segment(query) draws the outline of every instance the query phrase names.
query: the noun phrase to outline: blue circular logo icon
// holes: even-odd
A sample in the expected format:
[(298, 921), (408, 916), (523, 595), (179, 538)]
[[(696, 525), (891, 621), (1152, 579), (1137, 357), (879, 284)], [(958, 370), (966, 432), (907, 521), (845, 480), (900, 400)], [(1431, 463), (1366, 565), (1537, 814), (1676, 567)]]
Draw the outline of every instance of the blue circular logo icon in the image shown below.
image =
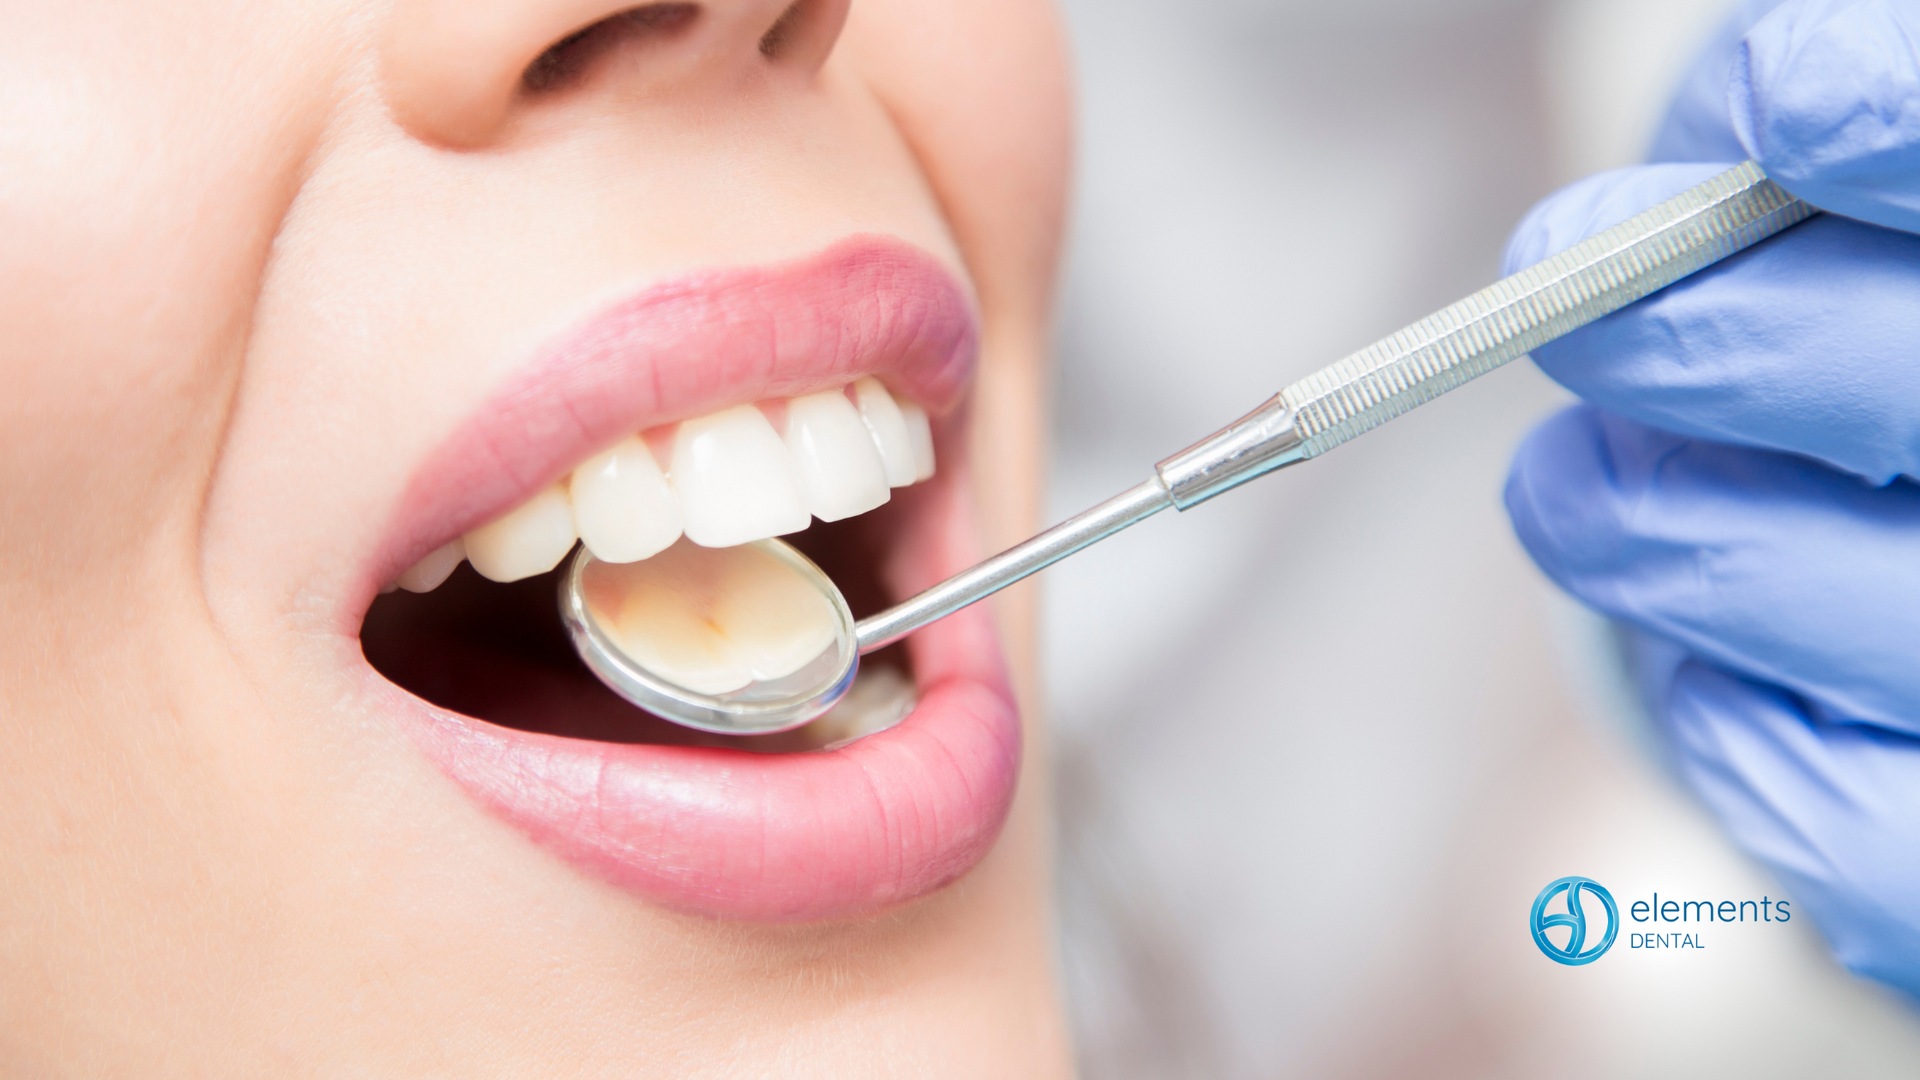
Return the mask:
[[(1570, 876), (1556, 880), (1543, 889), (1532, 905), (1530, 923), (1533, 940), (1544, 954), (1558, 963), (1573, 966), (1588, 964), (1605, 954), (1614, 942), (1618, 927), (1617, 907), (1609, 891), (1591, 878)], [(1582, 893), (1589, 893), (1600, 901), (1606, 911), (1606, 929), (1598, 943), (1587, 947), (1588, 923), (1582, 900)], [(1567, 927), (1568, 935), (1564, 944), (1555, 944), (1547, 932), (1556, 927)], [(1547, 907), (1564, 893), (1566, 912), (1547, 914)]]

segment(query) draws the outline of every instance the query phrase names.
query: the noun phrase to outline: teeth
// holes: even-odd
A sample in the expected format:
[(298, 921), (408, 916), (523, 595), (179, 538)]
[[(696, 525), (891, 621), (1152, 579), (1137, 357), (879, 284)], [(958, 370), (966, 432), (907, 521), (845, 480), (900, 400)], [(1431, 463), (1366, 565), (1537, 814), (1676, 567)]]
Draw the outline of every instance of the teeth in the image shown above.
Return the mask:
[(603, 585), (625, 597), (610, 627), (619, 646), (649, 671), (693, 691), (717, 695), (741, 689), (752, 682), (790, 675), (820, 655), (834, 642), (833, 607), (807, 581), (754, 546), (713, 549), (682, 542), (648, 560), (611, 569)]
[(902, 413), (892, 397), (877, 379), (866, 377), (853, 384), (857, 406), (883, 461), (889, 487), (900, 487), (912, 484), (917, 471), (911, 440)]
[(467, 556), (463, 538), (457, 538), (430, 553), (398, 577), (396, 583), (398, 587), (414, 593), (431, 592), (444, 582)]
[(644, 559), (670, 546), (682, 532), (681, 516), (674, 494), (644, 441), (633, 435), (608, 451), (584, 463), (574, 471), (570, 484), (573, 519), (581, 539), (598, 560), (621, 563)]
[(842, 391), (835, 390), (788, 400), (785, 439), (810, 512), (822, 521), (835, 521), (860, 514), (886, 503), (891, 498), (885, 465), (861, 415)]
[[(580, 465), (565, 484), (558, 484), (464, 538), (464, 557), (494, 581), (512, 581), (552, 570), (579, 538), (603, 563), (629, 563), (657, 556), (682, 535), (705, 547), (729, 547), (805, 529), (812, 517), (831, 522), (864, 513), (889, 501), (890, 490), (930, 478), (935, 469), (931, 428), (925, 411), (912, 402), (898, 403), (878, 380), (867, 376), (846, 389), (807, 395), (769, 406), (784, 428), (779, 433), (758, 406), (742, 405), (678, 424), (668, 448), (635, 435)], [(458, 540), (424, 558), (395, 584), (419, 592), (437, 587), (458, 564), (462, 550)]]
[(480, 574), (496, 582), (509, 582), (544, 573), (554, 568), (571, 548), (576, 538), (569, 498), (564, 488), (556, 483), (500, 518), (465, 535), (466, 556)]
[(899, 406), (908, 434), (915, 464), (914, 483), (930, 479), (935, 473), (934, 447), (929, 418), (923, 409), (915, 403), (909, 402)]
[(789, 454), (763, 413), (749, 404), (681, 423), (673, 438), (671, 463), (672, 485), (678, 497), (687, 537), (703, 547), (728, 547), (804, 529), (810, 523)]

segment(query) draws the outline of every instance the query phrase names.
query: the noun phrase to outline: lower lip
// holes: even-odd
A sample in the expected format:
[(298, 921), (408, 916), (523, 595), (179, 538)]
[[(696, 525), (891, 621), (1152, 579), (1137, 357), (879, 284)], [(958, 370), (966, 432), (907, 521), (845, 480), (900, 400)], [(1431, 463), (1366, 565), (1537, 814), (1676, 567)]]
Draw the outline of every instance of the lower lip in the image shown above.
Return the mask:
[[(664, 906), (695, 914), (746, 920), (794, 922), (868, 914), (925, 895), (958, 878), (982, 858), (999, 833), (1013, 795), (1020, 759), (1020, 727), (991, 618), (977, 607), (922, 630), (908, 644), (921, 700), (901, 724), (834, 751), (771, 756), (727, 749), (606, 743), (518, 731), (439, 709), (366, 672), (404, 716), (426, 752), (455, 783), (545, 848), (587, 871)], [(964, 568), (965, 558), (930, 557), (911, 575), (926, 584)]]

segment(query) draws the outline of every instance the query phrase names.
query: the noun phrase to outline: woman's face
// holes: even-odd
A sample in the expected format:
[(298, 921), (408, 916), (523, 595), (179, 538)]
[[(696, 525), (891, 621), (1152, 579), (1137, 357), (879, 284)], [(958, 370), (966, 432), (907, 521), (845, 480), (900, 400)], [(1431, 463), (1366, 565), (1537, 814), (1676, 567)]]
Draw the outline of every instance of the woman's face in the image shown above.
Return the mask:
[[(558, 651), (551, 575), (494, 585), (465, 568), (431, 594), (381, 593), (425, 555), (562, 486), (580, 464), (640, 432), (675, 485), (694, 485), (698, 462), (677, 457), (675, 424), (751, 404), (796, 456), (789, 402), (871, 377), (931, 415), (939, 469), (875, 510), (800, 539), (866, 607), (930, 584), (1033, 526), (1039, 371), (1069, 142), (1063, 68), (1052, 12), (1029, 0), (714, 0), (626, 9), (620, 0), (165, 0), (142, 4), (10, 4), (0, 41), (0, 710), (8, 745), (0, 760), (0, 1070), (31, 1075), (1045, 1073), (1063, 1062), (1050, 982), (1040, 812), (1012, 688), (1027, 689), (1026, 624), (1019, 602), (963, 613), (915, 637), (893, 666), (911, 675), (919, 704), (901, 725), (833, 751), (760, 753), (681, 736), (606, 696)], [(760, 512), (724, 470), (700, 476), (712, 516)], [(519, 535), (515, 576), (544, 559)]]

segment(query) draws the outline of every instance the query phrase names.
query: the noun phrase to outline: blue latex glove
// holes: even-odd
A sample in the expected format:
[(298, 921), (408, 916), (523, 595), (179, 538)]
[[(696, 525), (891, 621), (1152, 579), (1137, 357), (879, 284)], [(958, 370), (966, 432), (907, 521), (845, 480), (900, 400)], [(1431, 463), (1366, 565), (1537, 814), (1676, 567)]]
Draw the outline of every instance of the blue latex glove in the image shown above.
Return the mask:
[(1638, 631), (1636, 680), (1669, 739), (1676, 767), (1741, 845), (1771, 866), (1851, 969), (1920, 997), (1920, 482), (1920, 257), (1920, 0), (1797, 0), (1746, 6), (1686, 82), (1655, 146), (1661, 157), (1714, 164), (1662, 164), (1601, 175), (1552, 196), (1525, 220), (1509, 247), (1509, 269), (1528, 265), (1749, 156), (1792, 192), (1830, 212), (1533, 354), (1543, 370), (1589, 401), (1543, 424), (1520, 449), (1505, 495), (1518, 536), (1541, 567), (1570, 593)]

